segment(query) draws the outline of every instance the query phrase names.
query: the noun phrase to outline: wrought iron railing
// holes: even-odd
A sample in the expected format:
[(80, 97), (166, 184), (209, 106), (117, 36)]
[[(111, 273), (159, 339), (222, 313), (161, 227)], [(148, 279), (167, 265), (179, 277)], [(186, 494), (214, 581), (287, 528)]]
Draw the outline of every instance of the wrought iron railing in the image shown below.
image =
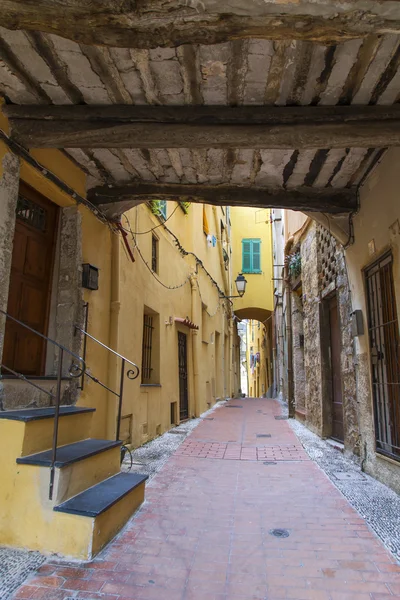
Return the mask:
[(10, 373), (46, 394), (50, 396), (54, 401), (55, 414), (54, 420), (50, 475), (49, 492), (49, 499), (51, 500), (53, 496), (53, 492), (55, 473), (55, 466), (57, 455), (58, 429), (60, 408), (61, 392), (61, 384), (63, 377), (62, 369), (63, 369), (64, 352), (72, 357), (72, 361), (68, 371), (71, 378), (79, 378), (85, 373), (86, 367), (85, 360), (77, 354), (68, 349), (54, 340), (32, 328), (28, 325), (0, 309), (0, 314), (27, 330), (35, 334), (54, 346), (59, 349), (58, 357), (56, 387), (56, 392), (55, 394), (45, 389), (22, 374), (1, 363), (1, 369)]
[(84, 336), (83, 347), (83, 354), (84, 360), (86, 360), (87, 342), (86, 344), (88, 338), (121, 360), (121, 365), (119, 381), (119, 387), (118, 391), (114, 390), (104, 383), (86, 369), (81, 375), (81, 384), (80, 389), (84, 389), (84, 379), (87, 377), (114, 395), (118, 398), (118, 409), (116, 435), (116, 441), (118, 441), (120, 436), (120, 432), (123, 398), (125, 375), (128, 379), (133, 380), (139, 376), (140, 371), (138, 365), (131, 361), (108, 346), (92, 335), (88, 333), (87, 329), (88, 325), (88, 305), (86, 302), (85, 307), (85, 327), (82, 328), (75, 324), (75, 333), (80, 333)]

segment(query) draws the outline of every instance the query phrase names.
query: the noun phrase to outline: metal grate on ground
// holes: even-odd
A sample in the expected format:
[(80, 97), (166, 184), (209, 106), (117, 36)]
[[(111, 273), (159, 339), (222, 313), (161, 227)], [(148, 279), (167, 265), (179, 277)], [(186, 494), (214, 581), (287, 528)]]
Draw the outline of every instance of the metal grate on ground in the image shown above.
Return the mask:
[(187, 440), (180, 445), (175, 454), (181, 456), (196, 458), (214, 459), (237, 460), (260, 461), (306, 461), (310, 459), (300, 446), (294, 445), (245, 446), (238, 443), (231, 443), (209, 442), (194, 440)]

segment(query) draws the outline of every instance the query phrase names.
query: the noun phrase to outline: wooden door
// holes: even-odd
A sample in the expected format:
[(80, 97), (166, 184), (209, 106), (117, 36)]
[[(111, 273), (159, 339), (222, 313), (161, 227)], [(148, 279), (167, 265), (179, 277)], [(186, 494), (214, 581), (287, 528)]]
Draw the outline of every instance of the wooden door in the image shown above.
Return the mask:
[(341, 374), (340, 347), (341, 347), (340, 338), (340, 328), (337, 301), (336, 297), (329, 301), (330, 340), (331, 360), (332, 382), (332, 438), (342, 442), (344, 441), (343, 412), (342, 383)]
[[(58, 210), (57, 206), (26, 185), (21, 184), (17, 206), (8, 303), (7, 313), (43, 334), (47, 334), (50, 295)], [(6, 323), (3, 358), (4, 365), (26, 375), (43, 375), (45, 358), (46, 343), (44, 339), (8, 319)]]
[(179, 331), (178, 334), (178, 346), (179, 368), (179, 387), (180, 409), (180, 420), (188, 419), (189, 415), (188, 392), (188, 383), (187, 360), (187, 336)]

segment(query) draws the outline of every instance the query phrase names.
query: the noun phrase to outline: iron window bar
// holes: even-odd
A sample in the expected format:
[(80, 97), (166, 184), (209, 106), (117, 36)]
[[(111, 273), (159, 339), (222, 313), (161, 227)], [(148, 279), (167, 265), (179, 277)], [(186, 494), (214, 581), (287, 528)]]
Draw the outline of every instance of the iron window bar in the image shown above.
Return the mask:
[[(49, 499), (52, 500), (55, 474), (55, 465), (57, 454), (58, 431), (61, 393), (62, 371), (64, 352), (72, 356), (72, 361), (68, 371), (71, 378), (79, 378), (86, 370), (86, 365), (84, 359), (72, 351), (45, 335), (39, 332), (23, 322), (0, 309), (0, 313), (12, 321), (57, 347), (59, 350), (57, 370), (57, 374), (56, 395), (51, 394), (55, 401), (55, 408), (53, 432), (52, 449), (50, 470)], [(15, 371), (3, 364), (0, 367), (11, 372), (19, 378), (24, 380), (32, 386), (41, 390), (50, 395), (50, 393), (31, 381), (21, 373)]]
[(144, 315), (143, 328), (142, 356), (142, 384), (147, 383), (151, 380), (152, 365), (151, 367), (152, 359), (152, 337), (154, 328), (153, 323), (153, 319), (151, 315)]

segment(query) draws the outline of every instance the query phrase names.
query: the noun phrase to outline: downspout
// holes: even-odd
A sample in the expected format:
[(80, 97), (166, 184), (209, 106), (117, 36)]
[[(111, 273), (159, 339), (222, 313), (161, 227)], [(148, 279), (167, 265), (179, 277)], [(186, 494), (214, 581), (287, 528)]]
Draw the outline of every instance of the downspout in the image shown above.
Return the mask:
[[(112, 233), (111, 246), (111, 286), (110, 309), (110, 320), (109, 343), (110, 348), (118, 351), (119, 345), (119, 329), (120, 299), (120, 237), (118, 233)], [(109, 392), (107, 403), (107, 435), (109, 439), (115, 439), (116, 434), (118, 402), (117, 397)], [(119, 379), (120, 375), (119, 370), (120, 366), (118, 357), (110, 353), (108, 364), (108, 387), (113, 390), (119, 390)]]
[[(218, 243), (221, 270), (223, 278), (224, 286), (224, 291), (226, 295), (229, 295), (229, 284), (227, 274), (225, 267), (225, 262), (223, 256), (222, 240), (219, 240)], [(213, 205), (213, 212), (215, 223), (216, 230), (216, 234), (218, 235), (219, 229), (219, 225), (217, 211), (217, 207)]]
[(287, 301), (286, 304), (286, 334), (288, 349), (288, 364), (287, 368), (288, 378), (288, 411), (290, 419), (295, 417), (294, 387), (293, 370), (293, 351), (292, 328), (292, 316), (291, 293), (291, 289), (287, 259), (288, 253), (293, 244), (293, 236), (288, 239), (285, 245), (284, 252), (285, 259), (284, 261), (285, 265), (284, 270), (284, 281), (286, 292)]
[[(193, 396), (194, 414), (197, 418), (199, 415), (200, 382), (199, 363), (199, 355), (200, 357), (199, 346), (200, 341), (199, 330), (191, 329), (192, 352), (193, 374)], [(190, 278), (191, 290), (191, 319), (193, 323), (200, 323), (201, 315), (198, 310), (198, 284), (196, 275), (192, 275)]]

